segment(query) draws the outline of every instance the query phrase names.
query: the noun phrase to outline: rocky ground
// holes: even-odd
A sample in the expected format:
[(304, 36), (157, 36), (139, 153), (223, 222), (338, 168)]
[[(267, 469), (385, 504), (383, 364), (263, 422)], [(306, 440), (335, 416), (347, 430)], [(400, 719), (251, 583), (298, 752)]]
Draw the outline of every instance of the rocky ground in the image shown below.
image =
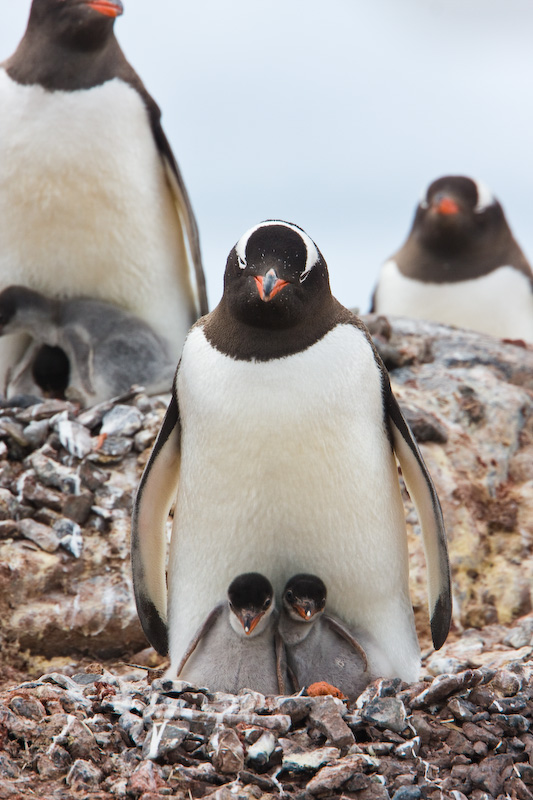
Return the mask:
[(420, 798), (533, 798), (532, 676), (533, 622), (531, 595), (533, 562), (533, 350), (522, 343), (508, 343), (431, 324), (368, 317), (368, 324), (390, 371), (394, 390), (418, 439), (441, 498), (448, 533), (454, 583), (454, 624), (448, 644), (437, 654), (429, 649), (424, 561), (416, 515), (405, 493), (411, 560), (412, 595), (420, 638), (425, 650), (422, 683), (410, 687), (393, 681), (373, 684), (354, 706), (329, 697), (279, 699), (244, 693), (238, 697), (213, 696), (181, 684), (162, 683), (157, 671), (162, 661), (147, 647), (134, 610), (129, 563), (129, 521), (133, 493), (162, 419), (168, 397), (148, 398), (140, 391), (84, 412), (64, 401), (50, 400), (24, 408), (0, 408), (0, 641), (2, 649), (0, 712), (0, 797), (90, 797), (100, 798), (233, 797), (287, 794), (292, 797), (416, 800)]
[[(481, 632), (450, 648), (450, 661), (459, 671), (426, 678), (413, 686), (396, 680), (376, 681), (352, 705), (330, 696), (267, 697), (244, 690), (237, 696), (213, 694), (180, 681), (167, 681), (137, 667), (91, 665), (81, 672), (69, 667), (5, 689), (0, 695), (0, 799), (9, 798), (135, 798), (158, 800), (168, 797), (208, 797), (225, 800), (279, 796), (302, 799), (343, 797), (358, 800), (412, 800), (533, 798), (533, 690), (531, 654), (532, 616), (507, 630), (504, 642), (495, 625), (487, 639)], [(486, 665), (464, 669), (465, 664), (482, 662)]]

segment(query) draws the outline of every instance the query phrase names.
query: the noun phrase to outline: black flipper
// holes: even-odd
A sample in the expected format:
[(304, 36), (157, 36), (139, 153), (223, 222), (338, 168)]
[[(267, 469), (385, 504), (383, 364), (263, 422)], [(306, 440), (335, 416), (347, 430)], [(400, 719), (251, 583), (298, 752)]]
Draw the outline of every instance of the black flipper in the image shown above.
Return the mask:
[(439, 649), (445, 642), (450, 628), (452, 613), (451, 581), (446, 536), (441, 508), (435, 488), (417, 444), (409, 427), (391, 390), (387, 379), (384, 383), (385, 406), (389, 421), (394, 450), (400, 464), (407, 489), (415, 505), (421, 526), (428, 574), (428, 587), (429, 607), (432, 637), (435, 649)]
[(131, 549), (133, 580), (136, 604), (142, 627), (150, 643), (161, 655), (166, 655), (168, 650), (166, 565), (167, 538), (166, 527), (169, 512), (176, 495), (179, 478), (181, 428), (178, 404), (175, 394), (173, 394), (160, 431), (140, 482), (134, 503), (132, 519)]

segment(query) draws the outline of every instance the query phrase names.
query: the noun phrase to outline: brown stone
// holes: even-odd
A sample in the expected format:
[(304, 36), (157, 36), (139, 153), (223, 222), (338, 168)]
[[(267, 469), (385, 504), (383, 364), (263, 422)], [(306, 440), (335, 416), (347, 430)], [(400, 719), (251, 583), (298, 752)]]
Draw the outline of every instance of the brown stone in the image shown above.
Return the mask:
[(244, 750), (241, 742), (235, 731), (231, 728), (224, 729), (219, 728), (212, 740), (214, 749), (213, 758), (213, 764), (217, 770), (225, 774), (230, 774), (237, 773), (244, 768)]
[(498, 755), (485, 758), (480, 764), (473, 765), (470, 772), (470, 775), (473, 785), (489, 793), (495, 798), (504, 791), (504, 787), (505, 781), (511, 776), (513, 769), (513, 760), (511, 756), (507, 755)]

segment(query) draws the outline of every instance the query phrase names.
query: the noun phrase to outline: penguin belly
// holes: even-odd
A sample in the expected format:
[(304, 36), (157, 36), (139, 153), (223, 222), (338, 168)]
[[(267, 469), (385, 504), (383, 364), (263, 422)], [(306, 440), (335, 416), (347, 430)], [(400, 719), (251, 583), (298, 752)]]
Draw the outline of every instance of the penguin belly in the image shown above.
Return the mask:
[(89, 90), (49, 92), (37, 85), (18, 85), (0, 67), (0, 160), (3, 166), (0, 187), (0, 285), (23, 284), (54, 297), (88, 296), (107, 300), (140, 316), (171, 344), (176, 362), (188, 329), (196, 317), (183, 236), (143, 102), (136, 90), (117, 78)]
[(298, 571), (319, 574), (328, 587), (328, 607), (349, 626), (369, 632), (373, 645), (367, 652), (371, 673), (413, 680), (419, 673), (419, 651), (408, 587), (408, 559), (404, 514), (395, 461), (385, 427), (380, 373), (365, 335), (352, 325), (339, 325), (311, 347), (292, 356), (266, 361), (241, 361), (223, 355), (208, 343), (200, 326), (194, 327), (187, 339), (176, 381), (182, 428), (180, 477), (168, 567), (169, 601), (168, 620), (171, 663), (177, 666), (197, 627), (220, 598), (231, 580), (241, 572), (256, 570), (266, 575), (280, 594), (287, 580)]
[(528, 278), (518, 270), (509, 266), (503, 266), (481, 277), (450, 283), (427, 283), (404, 276), (394, 261), (390, 260), (383, 266), (376, 297), (376, 308), (378, 314), (391, 314), (424, 319), (473, 330), (501, 338), (533, 340), (533, 293)]

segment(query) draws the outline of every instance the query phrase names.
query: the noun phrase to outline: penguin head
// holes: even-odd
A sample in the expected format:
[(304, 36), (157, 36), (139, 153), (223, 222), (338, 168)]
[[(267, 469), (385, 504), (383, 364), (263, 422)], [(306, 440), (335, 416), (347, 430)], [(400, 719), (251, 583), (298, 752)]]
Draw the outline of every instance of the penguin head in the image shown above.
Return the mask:
[(228, 602), (230, 613), (230, 622), (233, 628), (239, 635), (248, 637), (259, 634), (266, 626), (275, 606), (273, 588), (269, 580), (261, 574), (253, 572), (239, 575), (233, 580), (228, 589)]
[(477, 243), (500, 228), (501, 223), (506, 224), (501, 206), (486, 186), (481, 182), (465, 176), (444, 176), (432, 182), (427, 189), (417, 209), (412, 230), (422, 243), (430, 249), (437, 249), (444, 253), (453, 253)]
[(318, 576), (310, 574), (297, 574), (290, 579), (285, 586), (282, 599), (284, 611), (294, 620), (301, 622), (313, 622), (324, 612), (327, 596), (327, 590), (325, 584)]
[(115, 18), (123, 13), (123, 6), (121, 0), (33, 0), (29, 19), (27, 33), (38, 30), (40, 37), (44, 36), (51, 40), (63, 45), (89, 50), (101, 46), (112, 32)]
[(289, 328), (300, 323), (313, 315), (318, 304), (323, 301), (324, 292), (331, 296), (327, 266), (317, 246), (301, 228), (293, 224), (277, 220), (270, 220), (261, 223), (247, 231), (230, 252), (227, 262), (224, 281), (224, 299), (231, 315), (240, 321), (250, 325), (267, 328)]
[(17, 285), (6, 287), (0, 294), (0, 335), (7, 334), (18, 331), (31, 331), (35, 325), (42, 324), (42, 318), (50, 312), (51, 302), (41, 294), (25, 287)]

